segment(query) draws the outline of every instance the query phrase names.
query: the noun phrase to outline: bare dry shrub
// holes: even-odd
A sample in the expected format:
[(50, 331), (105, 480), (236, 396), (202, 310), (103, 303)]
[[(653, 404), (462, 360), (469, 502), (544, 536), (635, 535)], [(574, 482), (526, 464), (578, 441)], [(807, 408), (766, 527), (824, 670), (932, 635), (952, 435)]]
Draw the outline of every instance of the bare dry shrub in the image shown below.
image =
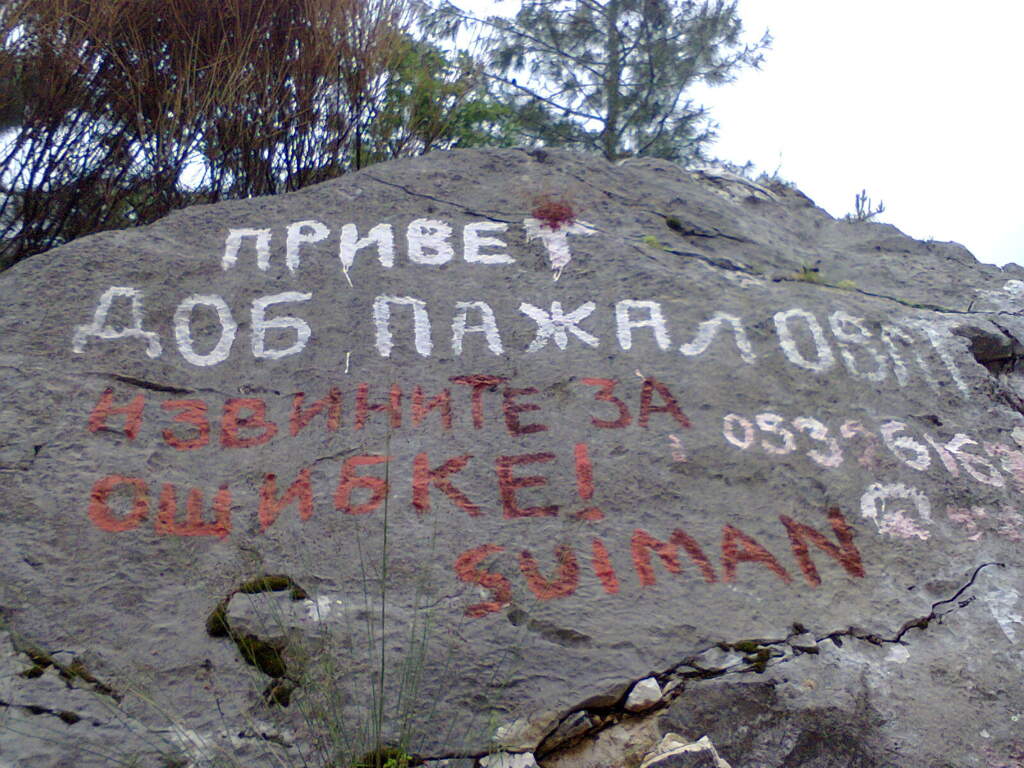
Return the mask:
[[(293, 190), (362, 166), (370, 156), (366, 144), (411, 20), (404, 0), (5, 0), (0, 6), (0, 128), (9, 127), (0, 144), (0, 267), (89, 232), (147, 222), (191, 201), (244, 197)], [(202, 180), (187, 187), (182, 179), (184, 171), (202, 169)]]

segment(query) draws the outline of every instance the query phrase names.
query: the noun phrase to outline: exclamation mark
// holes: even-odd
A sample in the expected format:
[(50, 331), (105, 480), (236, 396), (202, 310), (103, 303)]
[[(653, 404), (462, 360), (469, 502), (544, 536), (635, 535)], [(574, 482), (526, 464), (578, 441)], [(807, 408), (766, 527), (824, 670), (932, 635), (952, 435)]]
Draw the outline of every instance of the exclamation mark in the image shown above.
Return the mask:
[[(594, 488), (592, 466), (589, 457), (588, 448), (585, 443), (577, 443), (574, 450), (578, 493), (584, 502), (590, 502), (593, 496)], [(575, 518), (593, 521), (601, 520), (604, 516), (600, 509), (592, 505), (576, 513)]]

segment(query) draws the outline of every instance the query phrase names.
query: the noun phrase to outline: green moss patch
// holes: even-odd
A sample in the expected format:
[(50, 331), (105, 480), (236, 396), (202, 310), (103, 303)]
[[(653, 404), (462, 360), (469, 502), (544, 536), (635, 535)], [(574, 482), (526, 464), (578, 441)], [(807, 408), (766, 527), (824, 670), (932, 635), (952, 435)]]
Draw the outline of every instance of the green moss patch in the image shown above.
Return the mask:
[(263, 694), (265, 701), (269, 704), (285, 707), (289, 707), (291, 700), (291, 696), (296, 687), (295, 683), (288, 680), (277, 679), (264, 689)]
[(205, 630), (210, 637), (229, 637), (235, 644), (244, 661), (275, 680), (262, 692), (268, 704), (288, 706), (296, 683), (286, 679), (289, 669), (283, 655), (285, 643), (272, 644), (251, 633), (242, 633), (232, 629), (228, 615), (229, 602), (235, 594), (256, 594), (266, 592), (279, 592), (289, 590), (292, 601), (308, 599), (308, 594), (291, 577), (284, 574), (264, 574), (242, 583), (217, 604), (205, 621)]
[(206, 631), (209, 636), (214, 637), (226, 637), (230, 636), (231, 632), (227, 617), (227, 609), (228, 601), (224, 600), (219, 603), (207, 618), (206, 625)]
[(264, 592), (273, 592), (291, 590), (291, 597), (295, 600), (307, 599), (307, 593), (293, 581), (291, 577), (281, 574), (268, 574), (253, 579), (243, 583), (237, 588), (236, 592), (247, 594), (254, 594)]
[(364, 755), (353, 764), (352, 768), (408, 768), (412, 761), (412, 757), (402, 749), (385, 746)]
[(233, 638), (244, 661), (269, 676), (275, 678), (280, 678), (285, 676), (287, 672), (287, 667), (281, 655), (281, 649), (276, 647), (252, 634), (241, 635), (235, 634)]
[(744, 640), (731, 644), (727, 644), (727, 647), (740, 652), (748, 654), (756, 653), (761, 647), (760, 643), (756, 640)]

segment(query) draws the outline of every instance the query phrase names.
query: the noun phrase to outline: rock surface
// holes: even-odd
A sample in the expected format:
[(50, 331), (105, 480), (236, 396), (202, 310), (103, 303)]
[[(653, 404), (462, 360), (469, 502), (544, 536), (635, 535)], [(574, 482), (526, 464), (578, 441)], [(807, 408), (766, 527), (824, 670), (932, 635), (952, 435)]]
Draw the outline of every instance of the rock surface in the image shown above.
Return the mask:
[[(505, 747), (534, 754), (539, 765), (586, 766), (586, 746), (642, 717), (693, 742), (706, 735), (732, 768), (856, 766), (1024, 766), (1024, 603), (1021, 599), (1024, 468), (1024, 268), (983, 266), (958, 244), (913, 241), (889, 225), (835, 221), (799, 192), (639, 159), (618, 165), (565, 152), (466, 151), (388, 163), (286, 196), (193, 207), (143, 229), (97, 234), (30, 259), (0, 275), (0, 609), (0, 765), (231, 765), (351, 765), (368, 751), (374, 733), (425, 760), (471, 762)], [(647, 677), (662, 691), (652, 714), (627, 712), (627, 693)], [(646, 751), (628, 738), (630, 765)]]

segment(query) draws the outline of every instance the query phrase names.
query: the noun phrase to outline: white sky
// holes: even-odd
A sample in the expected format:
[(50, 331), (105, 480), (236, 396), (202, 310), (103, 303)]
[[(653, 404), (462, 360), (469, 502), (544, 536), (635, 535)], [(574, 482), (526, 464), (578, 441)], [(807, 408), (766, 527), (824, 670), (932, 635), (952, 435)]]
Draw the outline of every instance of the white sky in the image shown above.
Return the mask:
[[(769, 28), (775, 40), (760, 71), (745, 71), (733, 84), (693, 93), (719, 123), (719, 141), (709, 150), (712, 155), (740, 164), (750, 160), (769, 173), (775, 170), (836, 217), (851, 211), (856, 193), (865, 188), (874, 202), (884, 201), (886, 211), (877, 220), (889, 222), (915, 238), (960, 241), (982, 262), (1024, 264), (1024, 68), (1021, 40), (1024, 35), (1024, 3), (1001, 0), (857, 0), (739, 0), (739, 13), (750, 39)], [(517, 1), (464, 0), (461, 5), (481, 13), (515, 13)]]

